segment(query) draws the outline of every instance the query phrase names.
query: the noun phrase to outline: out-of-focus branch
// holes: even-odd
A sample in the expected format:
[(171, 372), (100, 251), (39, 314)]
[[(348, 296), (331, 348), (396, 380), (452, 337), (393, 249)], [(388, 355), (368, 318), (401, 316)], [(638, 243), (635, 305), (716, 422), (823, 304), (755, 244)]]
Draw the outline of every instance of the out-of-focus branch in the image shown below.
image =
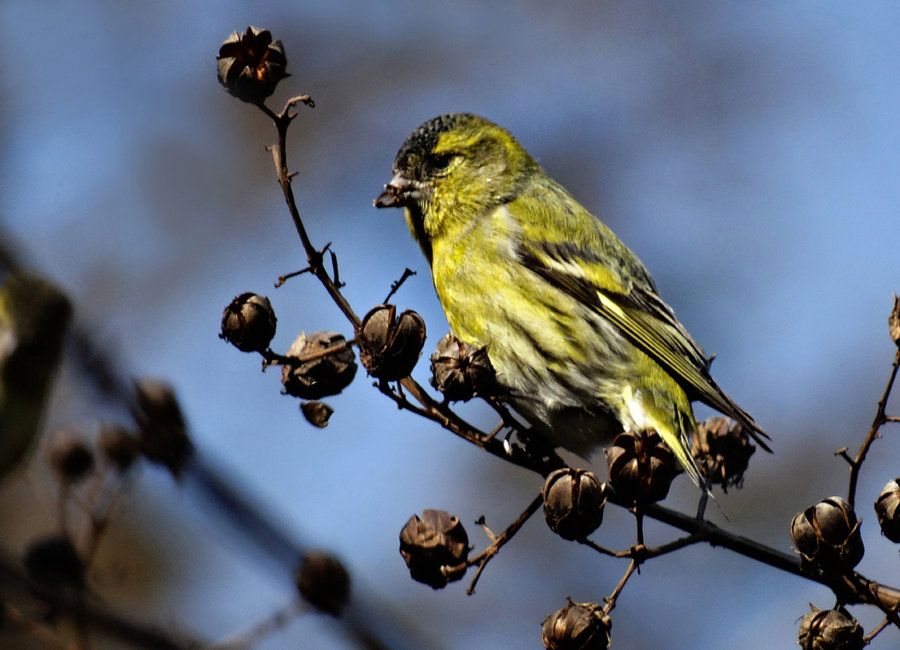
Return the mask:
[(0, 582), (9, 587), (13, 587), (39, 598), (57, 615), (71, 616), (80, 619), (106, 634), (135, 646), (157, 650), (185, 650), (202, 646), (203, 641), (179, 632), (174, 631), (170, 628), (164, 630), (131, 620), (90, 595), (82, 593), (76, 596), (63, 590), (50, 589), (30, 579), (21, 568), (18, 562), (2, 554), (0, 558)]
[[(266, 516), (226, 473), (199, 453), (195, 453), (185, 468), (185, 477), (233, 523), (236, 531), (248, 537), (289, 576), (308, 549), (305, 545), (286, 532), (281, 524)], [(134, 385), (121, 370), (120, 365), (95, 339), (90, 329), (76, 318), (68, 334), (67, 352), (99, 399), (116, 406), (124, 412), (133, 412), (136, 404)], [(382, 604), (375, 602), (358, 587), (342, 619), (341, 631), (360, 647), (375, 650), (388, 647), (411, 648), (428, 644), (421, 631), (389, 613)], [(130, 622), (102, 604), (90, 600), (80, 603), (89, 623), (96, 624), (108, 634), (143, 647), (164, 648), (201, 647), (202, 641), (188, 639), (181, 641), (166, 636), (165, 632)], [(0, 581), (29, 587), (34, 584), (11, 558), (0, 557)], [(18, 270), (25, 255), (11, 249), (4, 243), (12, 241), (0, 233), (0, 270), (7, 272)], [(34, 595), (52, 606), (57, 606), (58, 595), (38, 585), (32, 590)]]

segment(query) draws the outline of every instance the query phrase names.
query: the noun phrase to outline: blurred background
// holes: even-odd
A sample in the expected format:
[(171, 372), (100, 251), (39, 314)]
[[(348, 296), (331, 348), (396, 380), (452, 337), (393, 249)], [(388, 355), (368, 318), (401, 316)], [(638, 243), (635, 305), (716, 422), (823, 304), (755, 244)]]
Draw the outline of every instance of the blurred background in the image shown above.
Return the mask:
[[(610, 226), (645, 262), (665, 298), (707, 353), (717, 353), (713, 376), (773, 436), (774, 455), (756, 453), (743, 489), (719, 496), (713, 519), (761, 542), (788, 552), (790, 517), (825, 496), (847, 493), (847, 465), (832, 453), (847, 444), (854, 452), (867, 432), (895, 350), (885, 328), (893, 291), (900, 291), (900, 120), (900, 7), (894, 3), (577, 2), (551, 8), (547, 3), (362, 1), (137, 3), (4, 0), (0, 79), (0, 237), (32, 268), (63, 286), (76, 304), (76, 317), (128, 375), (163, 377), (176, 388), (199, 452), (295, 540), (336, 552), (352, 573), (358, 616), (380, 629), (402, 631), (391, 644), (430, 648), (540, 647), (540, 622), (571, 598), (599, 601), (613, 590), (627, 564), (559, 539), (536, 516), (488, 567), (472, 597), (464, 595), (468, 579), (438, 591), (410, 580), (396, 537), (411, 514), (438, 507), (460, 516), (478, 552), (489, 542), (473, 521), (482, 515), (495, 532), (512, 522), (540, 489), (540, 478), (502, 463), (387, 401), (363, 374), (331, 403), (336, 412), (324, 431), (306, 423), (295, 399), (281, 395), (278, 369), (261, 374), (259, 357), (240, 353), (217, 338), (222, 309), (243, 290), (268, 294), (279, 318), (273, 348), (284, 352), (301, 330), (352, 331), (316, 281), (303, 275), (274, 290), (276, 277), (306, 265), (265, 147), (276, 140), (273, 126), (259, 111), (226, 95), (216, 81), (215, 52), (231, 31), (260, 25), (284, 43), (290, 74), (268, 104), (277, 110), (293, 93), (310, 93), (317, 108), (302, 109), (290, 132), (288, 154), (299, 205), (314, 242), (337, 251), (346, 296), (360, 315), (382, 300), (406, 266), (416, 271), (394, 300), (424, 316), (430, 335), (414, 377), (427, 384), (428, 356), (447, 329), (423, 259), (397, 211), (375, 211), (370, 203), (390, 177), (391, 159), (408, 133), (426, 119), (448, 111), (475, 111), (509, 128), (549, 172)], [(187, 481), (180, 487), (162, 470), (146, 467), (110, 528), (91, 578), (97, 590), (134, 618), (213, 642), (231, 636), (291, 601), (293, 569), (264, 555)], [(834, 597), (824, 588), (720, 549), (698, 546), (649, 563), (629, 582), (613, 614), (614, 648), (791, 648), (808, 602), (830, 608)], [(862, 473), (858, 501), (867, 553), (858, 570), (883, 583), (900, 585), (896, 548), (880, 536), (870, 506), (884, 483), (900, 474), (900, 443), (890, 434), (877, 443)], [(34, 537), (54, 529), (52, 499), (36, 480), (48, 468), (37, 458), (28, 475), (0, 486), (0, 542), (4, 551), (19, 555)], [(70, 362), (61, 375), (47, 424), (91, 431), (123, 414), (93, 398)], [(310, 613), (258, 643), (258, 648), (354, 648), (340, 622)], [(633, 523), (620, 512), (609, 512), (596, 541), (620, 549), (632, 541)], [(698, 494), (680, 477), (666, 504), (692, 513)], [(484, 429), (494, 427), (493, 413), (473, 405), (464, 414)], [(648, 542), (661, 543), (678, 536), (671, 528), (649, 525)], [(853, 609), (868, 632), (881, 618), (866, 608)], [(897, 647), (900, 633), (889, 628), (872, 647)]]

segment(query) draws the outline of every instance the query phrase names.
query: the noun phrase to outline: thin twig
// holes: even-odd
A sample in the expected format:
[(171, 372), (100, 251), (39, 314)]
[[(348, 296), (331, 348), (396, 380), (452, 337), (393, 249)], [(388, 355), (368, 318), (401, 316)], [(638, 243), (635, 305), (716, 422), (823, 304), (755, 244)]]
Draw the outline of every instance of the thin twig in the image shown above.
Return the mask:
[(890, 621), (887, 617), (867, 635), (864, 638), (864, 645), (870, 644), (874, 638), (890, 624)]
[(516, 431), (522, 431), (522, 426), (510, 412), (503, 402), (497, 396), (487, 396), (483, 399), (501, 416), (501, 424), (506, 426)]
[(311, 272), (311, 267), (307, 266), (305, 268), (285, 274), (279, 276), (274, 284), (274, 288), (279, 288), (289, 279), (296, 277), (305, 273)]
[(635, 506), (633, 511), (635, 516), (636, 528), (636, 544), (639, 546), (644, 546), (643, 523), (643, 509), (639, 506)]
[(399, 381), (399, 385), (405, 388), (421, 406), (416, 406), (403, 397), (394, 393), (383, 383), (377, 384), (382, 393), (394, 400), (398, 407), (408, 410), (440, 424), (443, 428), (494, 455), (514, 464), (534, 471), (545, 477), (555, 470), (566, 466), (564, 461), (552, 451), (539, 459), (518, 448), (507, 449), (503, 442), (477, 429), (465, 421), (446, 405), (431, 398), (421, 386), (409, 376)]
[(416, 272), (406, 267), (400, 278), (392, 283), (391, 286), (390, 291), (382, 302), (383, 304), (387, 304), (391, 298), (408, 278), (416, 274)]
[(282, 355), (268, 349), (261, 353), (264, 359), (264, 368), (273, 365), (296, 366), (335, 354), (351, 347), (355, 344), (356, 339), (350, 339), (339, 344), (320, 350), (297, 356), (289, 355)]
[(258, 107), (272, 119), (278, 132), (278, 143), (268, 149), (272, 154), (278, 181), (281, 187), (296, 230), (306, 253), (310, 271), (319, 279), (331, 298), (349, 320), (355, 329), (359, 327), (360, 319), (353, 310), (335, 282), (329, 275), (322, 262), (325, 249), (320, 251), (313, 246), (299, 212), (292, 188), (293, 175), (288, 170), (286, 158), (286, 149), (287, 131), (296, 114), (291, 111), (298, 102), (310, 106), (314, 105), (309, 95), (299, 95), (289, 99), (281, 113), (276, 114), (263, 104)]
[(598, 544), (586, 537), (582, 537), (575, 540), (579, 543), (588, 547), (604, 555), (617, 558), (632, 557), (632, 548), (624, 551), (615, 551), (602, 546)]
[(887, 420), (885, 409), (900, 366), (900, 347), (897, 348), (886, 387), (878, 403), (876, 413), (869, 431), (854, 459), (850, 463), (850, 475), (847, 501), (854, 507), (858, 480), (861, 467), (874, 440), (880, 436), (879, 429)]
[(641, 563), (648, 559), (661, 556), (688, 546), (707, 540), (707, 534), (704, 530), (682, 537), (656, 547), (649, 547), (642, 545), (635, 545), (626, 550), (620, 551), (615, 551), (599, 545), (587, 538), (576, 539), (578, 542), (600, 553), (611, 557), (632, 559)]
[(628, 580), (639, 566), (639, 562), (632, 560), (627, 568), (625, 573), (611, 594), (605, 598), (605, 605), (603, 609), (604, 614), (609, 614), (615, 606), (618, 597)]
[[(329, 253), (332, 264), (332, 274), (334, 285), (339, 289), (346, 285), (340, 280), (339, 271), (338, 261), (336, 253), (333, 251), (328, 251)], [(330, 248), (330, 241), (328, 245)]]
[(665, 544), (651, 548), (645, 548), (643, 554), (645, 559), (652, 557), (658, 557), (666, 554), (706, 540), (708, 536), (705, 530), (703, 530), (674, 540)]
[(501, 533), (492, 537), (491, 544), (482, 552), (474, 557), (467, 560), (463, 565), (448, 569), (448, 573), (462, 570), (466, 567), (478, 565), (478, 568), (467, 590), (467, 595), (473, 595), (475, 587), (486, 565), (499, 551), (518, 531), (524, 524), (543, 505), (543, 497), (539, 494), (528, 506), (516, 520)]
[(843, 578), (841, 583), (835, 592), (840, 595), (844, 595), (842, 589), (847, 585), (853, 585), (853, 594), (860, 593), (866, 593), (870, 594), (872, 598), (869, 603), (879, 608), (885, 615), (887, 620), (896, 627), (900, 629), (900, 616), (898, 616), (897, 611), (900, 606), (896, 599), (892, 602), (885, 602), (878, 591), (878, 584), (856, 573), (852, 573)]
[(507, 425), (501, 420), (487, 435), (488, 438), (491, 439), (495, 438), (504, 428)]

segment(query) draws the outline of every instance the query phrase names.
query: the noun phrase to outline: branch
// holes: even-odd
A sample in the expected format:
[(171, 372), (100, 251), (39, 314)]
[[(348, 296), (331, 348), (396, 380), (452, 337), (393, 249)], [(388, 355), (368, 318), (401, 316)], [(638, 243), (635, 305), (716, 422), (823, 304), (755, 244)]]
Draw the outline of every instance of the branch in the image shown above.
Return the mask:
[(603, 609), (603, 613), (608, 615), (614, 608), (618, 597), (629, 579), (639, 566), (639, 562), (635, 560), (632, 560), (625, 573), (616, 586), (610, 596), (605, 598), (606, 603)]
[(529, 453), (527, 449), (516, 447), (507, 447), (502, 440), (497, 440), (493, 434), (485, 434), (461, 418), (445, 404), (434, 400), (412, 377), (406, 377), (399, 382), (416, 400), (422, 406), (416, 406), (400, 394), (393, 392), (384, 382), (378, 385), (381, 392), (391, 398), (401, 407), (440, 424), (443, 428), (499, 458), (524, 468), (532, 470), (545, 477), (555, 470), (566, 466), (563, 460), (553, 451), (542, 450), (542, 454), (538, 456)]
[(629, 558), (640, 563), (648, 559), (660, 556), (703, 541), (707, 541), (708, 533), (704, 530), (677, 539), (657, 547), (648, 547), (642, 544), (636, 544), (624, 551), (614, 551), (601, 546), (587, 538), (575, 540), (602, 554), (618, 558)]
[(885, 413), (887, 403), (900, 366), (900, 347), (898, 347), (885, 389), (878, 403), (876, 413), (869, 431), (855, 458), (851, 460), (844, 451), (842, 455), (850, 464), (850, 475), (847, 501), (854, 507), (858, 480), (861, 467), (871, 446), (876, 438), (880, 437), (880, 428), (886, 421), (893, 421), (893, 418), (888, 418)]
[(62, 591), (51, 589), (32, 580), (22, 571), (16, 562), (0, 554), (0, 582), (7, 586), (12, 585), (35, 596), (48, 605), (57, 615), (64, 614), (83, 620), (117, 639), (137, 646), (157, 650), (186, 650), (200, 646), (203, 642), (173, 631), (170, 625), (165, 631), (129, 619), (87, 594), (80, 594), (75, 597), (68, 596)]
[(309, 95), (298, 95), (288, 100), (281, 113), (276, 114), (263, 104), (258, 105), (274, 122), (278, 133), (278, 143), (268, 149), (272, 154), (278, 180), (282, 190), (294, 224), (306, 254), (310, 272), (319, 279), (332, 299), (356, 329), (360, 324), (360, 319), (352, 309), (335, 282), (329, 275), (323, 264), (323, 254), (327, 248), (320, 251), (313, 246), (303, 223), (293, 194), (292, 185), (293, 174), (288, 171), (286, 159), (286, 143), (287, 131), (296, 114), (292, 110), (297, 103), (303, 103), (311, 107), (315, 105)]
[(451, 572), (457, 569), (478, 565), (476, 573), (466, 592), (468, 596), (473, 594), (477, 583), (486, 565), (499, 551), (518, 531), (524, 524), (543, 504), (543, 496), (539, 494), (519, 517), (499, 535), (493, 535), (482, 522), (485, 531), (492, 540), (490, 545), (481, 553), (467, 561), (464, 565), (450, 569)]
[(781, 570), (822, 584), (830, 588), (847, 603), (869, 604), (893, 610), (900, 606), (900, 589), (879, 584), (853, 572), (847, 575), (824, 575), (807, 572), (801, 568), (799, 557), (773, 549), (748, 538), (728, 532), (710, 522), (691, 517), (656, 504), (644, 506), (645, 515), (691, 534), (702, 533), (709, 545), (723, 547), (749, 558)]
[(416, 274), (416, 272), (406, 267), (400, 278), (392, 283), (391, 286), (390, 291), (382, 302), (383, 304), (387, 304), (391, 298), (408, 278)]

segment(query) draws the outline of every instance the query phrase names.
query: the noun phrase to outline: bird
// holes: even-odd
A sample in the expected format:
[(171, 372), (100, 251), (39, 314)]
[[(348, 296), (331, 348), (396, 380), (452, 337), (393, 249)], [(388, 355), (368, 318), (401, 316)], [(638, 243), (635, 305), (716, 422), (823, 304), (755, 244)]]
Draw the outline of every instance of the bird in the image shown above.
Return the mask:
[(660, 297), (655, 282), (643, 264), (611, 230), (550, 177), (508, 130), (473, 113), (447, 113), (426, 121), (406, 138), (393, 161), (391, 180), (374, 202), (376, 208), (402, 207), (408, 227), (430, 265), (434, 287), (453, 335), (469, 346), (484, 347), (509, 406), (550, 443), (588, 459), (625, 430), (657, 432), (695, 484), (703, 486), (703, 478), (691, 454), (691, 439), (698, 426), (690, 402), (699, 400), (736, 421), (767, 452), (769, 435), (711, 379), (710, 360)]

